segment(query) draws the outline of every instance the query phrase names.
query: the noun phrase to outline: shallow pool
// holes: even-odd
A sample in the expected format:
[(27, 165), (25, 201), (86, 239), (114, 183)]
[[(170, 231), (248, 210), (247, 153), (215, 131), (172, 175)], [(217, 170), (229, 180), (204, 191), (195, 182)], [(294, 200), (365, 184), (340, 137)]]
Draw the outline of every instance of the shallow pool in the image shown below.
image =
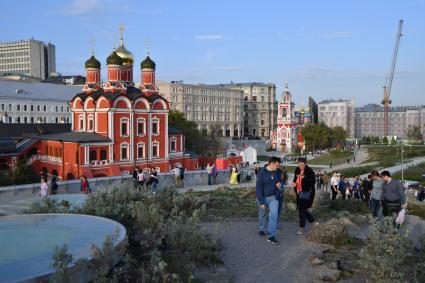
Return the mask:
[(126, 234), (125, 229), (120, 223), (105, 218), (85, 215), (67, 214), (35, 214), (31, 215), (21, 215), (0, 217), (0, 282), (18, 282), (53, 272), (51, 266), (53, 262), (52, 257), (55, 246), (59, 246), (68, 245), (68, 252), (73, 255), (73, 261), (83, 258), (91, 259), (91, 245), (94, 244), (100, 248), (102, 247), (105, 237), (114, 234), (117, 230), (118, 236), (117, 241), (120, 242), (124, 239)]

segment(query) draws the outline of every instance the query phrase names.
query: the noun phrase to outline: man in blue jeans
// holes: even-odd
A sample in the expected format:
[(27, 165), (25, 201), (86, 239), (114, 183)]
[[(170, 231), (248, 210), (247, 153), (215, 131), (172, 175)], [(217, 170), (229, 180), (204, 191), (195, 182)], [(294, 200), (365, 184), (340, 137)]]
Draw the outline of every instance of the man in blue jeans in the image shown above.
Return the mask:
[[(259, 236), (265, 236), (266, 224), (267, 225), (268, 241), (276, 245), (278, 243), (275, 237), (277, 231), (278, 213), (279, 203), (276, 197), (277, 191), (281, 186), (281, 173), (279, 169), (281, 161), (278, 157), (271, 157), (267, 165), (259, 170), (257, 174), (256, 191), (257, 201), (259, 205), (259, 223), (260, 229)], [(269, 210), (268, 226), (267, 224), (266, 215), (267, 207)]]

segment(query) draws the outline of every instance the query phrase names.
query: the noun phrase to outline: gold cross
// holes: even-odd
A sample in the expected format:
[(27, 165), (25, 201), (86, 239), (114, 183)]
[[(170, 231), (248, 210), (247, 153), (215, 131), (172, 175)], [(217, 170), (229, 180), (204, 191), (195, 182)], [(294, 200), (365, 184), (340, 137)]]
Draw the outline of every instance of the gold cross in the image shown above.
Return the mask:
[(123, 39), (123, 34), (125, 30), (125, 28), (123, 24), (120, 24), (119, 29), (120, 35), (120, 39)]

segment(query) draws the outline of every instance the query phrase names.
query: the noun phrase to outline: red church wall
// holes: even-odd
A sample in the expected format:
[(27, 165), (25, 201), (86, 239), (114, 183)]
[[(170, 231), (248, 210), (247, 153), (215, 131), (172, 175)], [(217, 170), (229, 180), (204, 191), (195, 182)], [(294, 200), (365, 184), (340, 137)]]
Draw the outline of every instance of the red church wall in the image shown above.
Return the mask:
[(107, 136), (108, 134), (108, 112), (98, 112), (96, 113), (97, 127), (97, 133)]

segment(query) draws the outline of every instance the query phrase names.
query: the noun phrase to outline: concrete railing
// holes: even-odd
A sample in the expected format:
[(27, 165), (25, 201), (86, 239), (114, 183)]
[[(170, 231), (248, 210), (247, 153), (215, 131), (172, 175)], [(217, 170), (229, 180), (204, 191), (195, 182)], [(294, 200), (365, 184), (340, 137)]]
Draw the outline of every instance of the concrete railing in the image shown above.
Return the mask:
[[(4, 187), (0, 187), (0, 204), (7, 203), (16, 200), (37, 196), (40, 190), (40, 186), (39, 182), (34, 184), (30, 184)], [(134, 181), (131, 175), (123, 175), (125, 176), (103, 177), (89, 179), (89, 185), (93, 192), (101, 188), (111, 189), (117, 187), (125, 187), (134, 188)], [(185, 187), (189, 187), (207, 185), (208, 175), (206, 170), (200, 171), (185, 171), (184, 180)], [(80, 192), (80, 180), (70, 180), (66, 181), (58, 182), (58, 193), (69, 193), (71, 194)], [(171, 187), (175, 185), (175, 178), (174, 173), (166, 172), (168, 173), (159, 173), (159, 183), (157, 187), (158, 189)], [(216, 180), (217, 184), (229, 182), (229, 171), (225, 170), (219, 170)], [(241, 182), (244, 182), (248, 173), (252, 169), (243, 169), (240, 171), (241, 175)], [(254, 180), (253, 170), (251, 175)]]

